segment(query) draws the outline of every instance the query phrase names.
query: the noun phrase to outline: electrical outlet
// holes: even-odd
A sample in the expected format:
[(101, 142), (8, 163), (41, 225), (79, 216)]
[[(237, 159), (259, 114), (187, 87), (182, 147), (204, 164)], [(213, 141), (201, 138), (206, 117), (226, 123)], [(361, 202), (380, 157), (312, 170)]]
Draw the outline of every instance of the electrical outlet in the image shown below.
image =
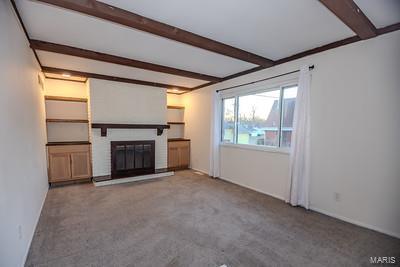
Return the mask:
[(341, 194), (337, 192), (334, 192), (334, 198), (336, 202), (339, 202), (341, 199)]
[(18, 236), (20, 240), (23, 238), (22, 230), (22, 226), (20, 225), (18, 225)]

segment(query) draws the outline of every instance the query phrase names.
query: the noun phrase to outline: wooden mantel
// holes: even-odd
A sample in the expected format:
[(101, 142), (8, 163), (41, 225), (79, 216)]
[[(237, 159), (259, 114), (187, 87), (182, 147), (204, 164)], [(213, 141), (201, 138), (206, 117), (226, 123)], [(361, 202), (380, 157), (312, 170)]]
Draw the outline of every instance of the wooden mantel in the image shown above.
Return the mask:
[(169, 129), (171, 125), (155, 124), (123, 124), (103, 123), (92, 123), (92, 128), (100, 128), (101, 130), (101, 136), (107, 136), (107, 130), (108, 128), (121, 129), (157, 129), (157, 134), (158, 136), (162, 135), (164, 129)]

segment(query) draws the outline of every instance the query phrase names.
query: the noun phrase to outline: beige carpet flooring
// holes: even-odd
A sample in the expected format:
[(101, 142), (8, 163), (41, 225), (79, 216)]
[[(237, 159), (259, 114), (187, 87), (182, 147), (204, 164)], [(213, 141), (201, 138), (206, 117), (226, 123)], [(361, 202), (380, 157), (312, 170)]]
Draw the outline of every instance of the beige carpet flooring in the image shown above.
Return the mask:
[(369, 266), (369, 256), (400, 256), (400, 240), (314, 212), (292, 207), (279, 200), (227, 182), (198, 175), (190, 171), (181, 171), (170, 177), (149, 181), (101, 187), (95, 187), (91, 184), (84, 184), (53, 188), (49, 190), (27, 259), (26, 266), (212, 266), (219, 266), (225, 264), (229, 267), (248, 266)]

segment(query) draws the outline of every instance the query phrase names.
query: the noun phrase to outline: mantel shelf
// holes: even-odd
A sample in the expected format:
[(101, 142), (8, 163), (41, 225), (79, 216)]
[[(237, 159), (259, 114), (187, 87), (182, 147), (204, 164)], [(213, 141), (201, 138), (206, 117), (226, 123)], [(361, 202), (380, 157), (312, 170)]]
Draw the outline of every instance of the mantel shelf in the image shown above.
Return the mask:
[(92, 123), (92, 128), (100, 128), (101, 130), (101, 136), (107, 136), (107, 129), (157, 129), (157, 134), (158, 136), (162, 135), (164, 129), (169, 129), (170, 127), (169, 125), (159, 124), (123, 124), (103, 123)]

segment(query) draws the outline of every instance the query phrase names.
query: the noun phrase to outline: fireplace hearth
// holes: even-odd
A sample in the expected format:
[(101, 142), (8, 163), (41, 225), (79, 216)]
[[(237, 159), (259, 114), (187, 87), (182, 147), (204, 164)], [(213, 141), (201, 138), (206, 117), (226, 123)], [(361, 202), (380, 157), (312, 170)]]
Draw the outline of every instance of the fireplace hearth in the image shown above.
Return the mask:
[(138, 175), (149, 174), (155, 173), (155, 140), (145, 140), (141, 141), (111, 141), (111, 177), (112, 179), (125, 177), (129, 177)]

